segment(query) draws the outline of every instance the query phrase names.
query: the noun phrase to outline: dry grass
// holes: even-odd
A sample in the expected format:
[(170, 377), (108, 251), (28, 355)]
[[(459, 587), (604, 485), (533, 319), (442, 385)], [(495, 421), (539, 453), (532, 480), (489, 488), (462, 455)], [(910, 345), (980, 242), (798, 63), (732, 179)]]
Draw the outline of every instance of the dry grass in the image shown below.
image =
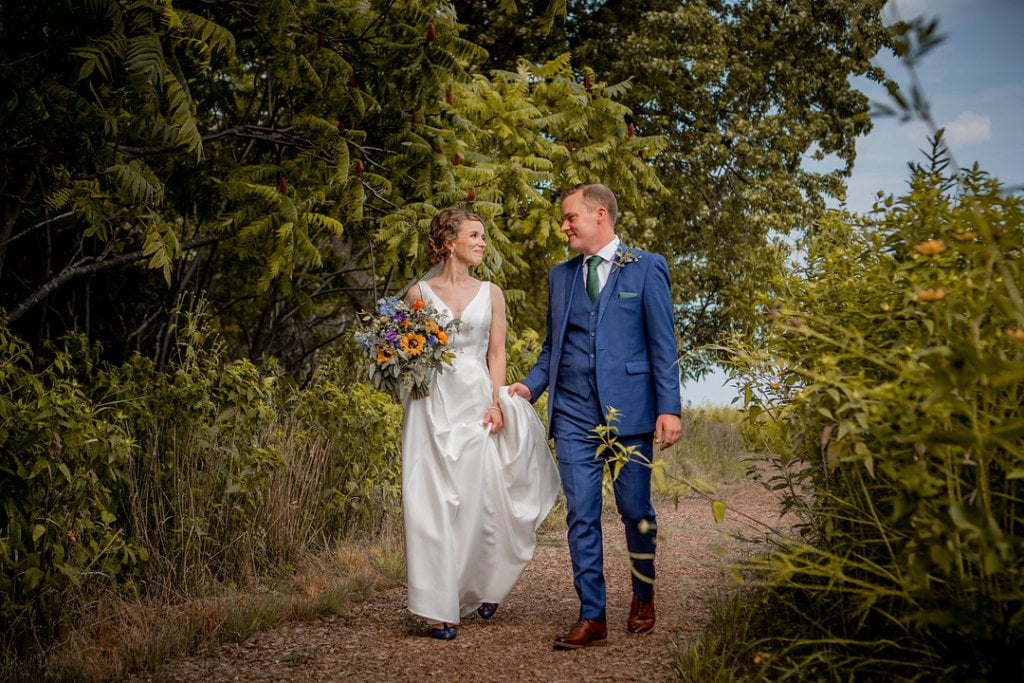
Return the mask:
[(403, 550), (399, 534), (391, 534), (371, 545), (341, 545), (327, 555), (305, 558), (296, 572), (276, 586), (248, 592), (227, 589), (219, 595), (179, 600), (133, 601), (106, 593), (84, 607), (79, 625), (27, 670), (13, 673), (13, 678), (34, 681), (92, 681), (124, 678), (134, 672), (159, 670), (168, 661), (188, 655), (201, 646), (225, 642), (241, 642), (258, 632), (288, 621), (306, 621), (338, 612), (350, 603), (362, 600), (375, 591), (400, 585), (404, 577)]

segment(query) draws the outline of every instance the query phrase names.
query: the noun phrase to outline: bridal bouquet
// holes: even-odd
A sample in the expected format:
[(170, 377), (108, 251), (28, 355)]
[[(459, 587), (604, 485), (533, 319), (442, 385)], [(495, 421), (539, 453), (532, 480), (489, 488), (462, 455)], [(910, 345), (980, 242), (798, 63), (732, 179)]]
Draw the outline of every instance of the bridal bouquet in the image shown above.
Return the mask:
[(450, 365), (455, 352), (448, 346), (450, 334), (458, 328), (459, 320), (445, 321), (437, 311), (420, 299), (411, 304), (393, 296), (378, 300), (375, 313), (362, 313), (363, 329), (355, 333), (355, 341), (366, 351), (368, 360), (367, 369), (369, 377), (376, 388), (392, 392), (401, 400), (408, 396), (416, 400), (427, 396), (433, 372), (441, 372), (445, 364)]

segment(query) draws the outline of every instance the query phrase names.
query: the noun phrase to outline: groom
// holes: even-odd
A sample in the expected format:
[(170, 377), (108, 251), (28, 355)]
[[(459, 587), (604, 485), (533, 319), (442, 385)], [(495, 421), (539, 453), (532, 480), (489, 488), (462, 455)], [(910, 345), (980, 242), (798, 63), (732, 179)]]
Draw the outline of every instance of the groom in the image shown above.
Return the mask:
[(626, 629), (633, 634), (651, 631), (655, 621), (654, 598), (655, 512), (649, 496), (654, 443), (665, 449), (681, 436), (681, 402), (670, 286), (666, 260), (660, 255), (625, 247), (616, 235), (617, 201), (610, 188), (592, 182), (576, 186), (563, 197), (561, 206), (562, 230), (577, 256), (554, 267), (549, 274), (549, 301), (546, 338), (534, 367), (523, 381), (511, 385), (509, 391), (533, 401), (549, 388), (549, 431), (554, 440), (562, 484), (567, 502), (568, 537), (576, 590), (581, 603), (579, 620), (570, 631), (554, 640), (555, 649), (575, 649), (604, 641), (607, 635), (601, 523), (603, 458), (598, 458), (592, 429), (605, 423), (605, 410), (614, 406), (621, 414), (617, 426), (620, 444), (633, 447), (647, 460), (628, 462), (613, 481), (616, 504), (623, 521), (631, 563), (633, 596)]

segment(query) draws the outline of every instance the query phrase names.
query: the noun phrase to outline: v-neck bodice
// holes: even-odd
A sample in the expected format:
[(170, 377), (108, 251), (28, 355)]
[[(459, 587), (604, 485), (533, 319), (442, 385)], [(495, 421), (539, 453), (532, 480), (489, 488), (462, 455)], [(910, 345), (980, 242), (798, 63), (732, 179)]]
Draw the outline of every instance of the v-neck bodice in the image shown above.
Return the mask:
[[(449, 345), (458, 353), (454, 363), (469, 359), (486, 364), (491, 319), (490, 290), (489, 282), (482, 282), (477, 292), (461, 312), (459, 329), (450, 338)], [(450, 308), (433, 290), (425, 281), (420, 281), (421, 297), (441, 314), (454, 319), (454, 313)]]

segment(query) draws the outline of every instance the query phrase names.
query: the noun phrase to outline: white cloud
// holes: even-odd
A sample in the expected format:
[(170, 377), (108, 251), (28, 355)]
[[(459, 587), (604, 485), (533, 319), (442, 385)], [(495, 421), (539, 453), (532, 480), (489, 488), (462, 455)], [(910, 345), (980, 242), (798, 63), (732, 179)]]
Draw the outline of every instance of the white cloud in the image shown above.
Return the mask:
[(992, 126), (990, 117), (986, 114), (979, 114), (969, 111), (964, 111), (953, 120), (944, 125), (948, 142), (951, 147), (957, 147), (986, 142), (992, 138)]

